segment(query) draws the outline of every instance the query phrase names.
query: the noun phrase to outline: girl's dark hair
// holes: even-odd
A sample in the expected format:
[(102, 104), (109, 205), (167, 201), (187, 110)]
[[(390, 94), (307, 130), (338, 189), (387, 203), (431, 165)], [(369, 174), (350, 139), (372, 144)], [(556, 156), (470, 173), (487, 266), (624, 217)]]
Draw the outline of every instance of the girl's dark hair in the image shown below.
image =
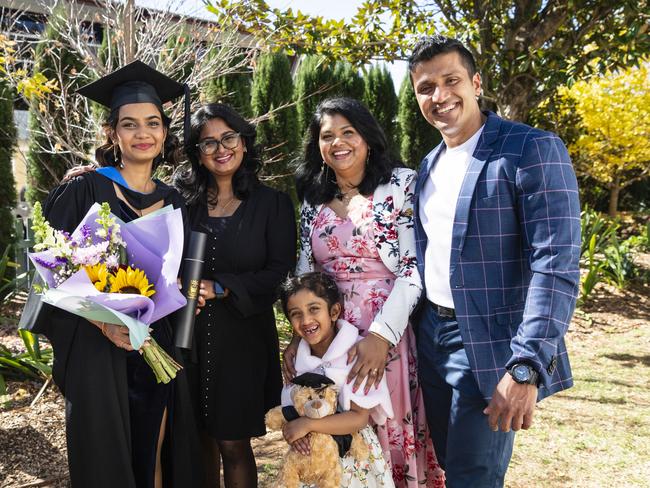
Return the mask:
[(186, 145), (186, 151), (190, 165), (177, 172), (174, 177), (174, 184), (185, 199), (188, 205), (195, 203), (202, 197), (207, 195), (208, 188), (213, 188), (216, 196), (217, 189), (211, 174), (200, 162), (199, 141), (201, 132), (207, 122), (216, 118), (221, 119), (234, 131), (239, 133), (246, 148), (242, 163), (233, 175), (232, 180), (234, 195), (241, 200), (246, 199), (253, 188), (259, 184), (258, 173), (261, 167), (259, 148), (255, 144), (256, 133), (255, 128), (230, 106), (218, 103), (213, 103), (201, 107), (192, 115), (190, 135)]
[(310, 272), (299, 276), (291, 276), (287, 278), (280, 288), (280, 298), (284, 313), (287, 317), (287, 306), (289, 298), (304, 289), (313, 292), (316, 296), (325, 300), (328, 305), (328, 309), (331, 309), (334, 304), (339, 303), (343, 309), (342, 297), (334, 279), (325, 273), (317, 272)]
[(378, 186), (389, 182), (394, 168), (403, 166), (400, 162), (393, 159), (390, 153), (387, 139), (381, 127), (366, 106), (354, 99), (342, 97), (326, 99), (319, 104), (309, 126), (304, 146), (303, 160), (298, 169), (296, 179), (297, 194), (300, 200), (305, 200), (310, 204), (315, 205), (324, 203), (333, 199), (338, 189), (334, 172), (325, 165), (319, 147), (319, 137), (323, 116), (339, 114), (346, 118), (359, 133), (368, 145), (370, 152), (363, 179), (358, 186), (359, 193), (366, 195), (371, 195)]
[[(107, 141), (95, 150), (95, 158), (98, 164), (103, 167), (111, 166), (115, 167), (120, 164), (120, 155), (119, 146), (117, 149), (118, 158), (116, 160), (114, 144), (110, 137), (110, 133), (116, 130), (119, 119), (119, 107), (112, 110), (103, 125), (103, 128), (106, 133)], [(153, 159), (153, 172), (163, 161), (172, 166), (176, 166), (181, 161), (181, 152), (179, 146), (179, 140), (170, 130), (171, 119), (159, 108), (160, 114), (165, 128), (167, 129), (167, 135), (164, 144), (164, 150), (165, 158), (160, 154)]]

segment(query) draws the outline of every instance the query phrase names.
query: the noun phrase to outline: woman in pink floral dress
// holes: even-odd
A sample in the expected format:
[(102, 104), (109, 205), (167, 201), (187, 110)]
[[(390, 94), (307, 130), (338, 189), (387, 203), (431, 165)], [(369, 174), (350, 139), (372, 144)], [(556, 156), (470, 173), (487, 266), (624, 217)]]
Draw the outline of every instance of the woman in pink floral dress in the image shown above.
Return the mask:
[[(299, 197), (303, 200), (300, 225), (301, 250), (296, 274), (319, 269), (334, 277), (344, 297), (344, 319), (356, 326), (365, 338), (349, 351), (349, 359), (355, 362), (349, 378), (357, 388), (372, 388), (386, 374), (395, 416), (376, 430), (383, 453), (390, 466), (397, 487), (444, 487), (444, 475), (437, 462), (428, 431), (423, 400), (417, 377), (415, 337), (408, 319), (421, 294), (421, 283), (415, 260), (415, 241), (412, 217), (414, 171), (401, 167), (390, 157), (384, 133), (366, 107), (357, 100), (335, 97), (319, 104), (309, 129), (309, 138), (305, 150), (305, 161), (298, 172), (297, 185)], [(285, 375), (292, 376), (296, 345), (293, 340), (285, 352)]]

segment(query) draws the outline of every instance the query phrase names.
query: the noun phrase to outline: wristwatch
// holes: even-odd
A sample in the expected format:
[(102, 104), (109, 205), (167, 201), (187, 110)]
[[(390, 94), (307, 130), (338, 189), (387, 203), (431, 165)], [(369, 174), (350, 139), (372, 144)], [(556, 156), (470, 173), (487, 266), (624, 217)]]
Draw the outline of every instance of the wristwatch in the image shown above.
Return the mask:
[(514, 381), (520, 384), (529, 384), (537, 386), (539, 377), (539, 373), (533, 368), (529, 365), (525, 363), (516, 363), (507, 370), (509, 374), (513, 377)]
[(225, 295), (225, 291), (223, 287), (216, 280), (214, 281), (213, 282), (213, 288), (217, 299), (223, 299)]

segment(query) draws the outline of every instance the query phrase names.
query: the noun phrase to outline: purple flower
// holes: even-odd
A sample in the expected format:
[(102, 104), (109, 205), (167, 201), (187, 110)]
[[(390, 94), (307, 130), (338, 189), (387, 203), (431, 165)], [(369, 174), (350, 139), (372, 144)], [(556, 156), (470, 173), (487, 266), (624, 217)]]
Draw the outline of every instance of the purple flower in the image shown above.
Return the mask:
[(54, 269), (59, 266), (57, 263), (53, 263), (45, 260), (37, 256), (32, 256), (32, 258), (38, 265), (48, 269)]

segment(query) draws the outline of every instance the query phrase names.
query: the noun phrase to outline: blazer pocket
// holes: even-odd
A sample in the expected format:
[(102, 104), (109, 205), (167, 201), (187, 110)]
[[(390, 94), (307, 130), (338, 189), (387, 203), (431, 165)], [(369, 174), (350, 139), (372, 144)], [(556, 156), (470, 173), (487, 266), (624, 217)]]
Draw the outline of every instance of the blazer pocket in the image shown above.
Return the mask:
[(497, 324), (505, 326), (516, 324), (517, 325), (523, 321), (523, 317), (525, 305), (525, 301), (511, 305), (493, 309), (493, 313)]
[(507, 209), (513, 207), (513, 203), (512, 196), (508, 193), (502, 193), (481, 197), (480, 199), (479, 208), (492, 208)]

